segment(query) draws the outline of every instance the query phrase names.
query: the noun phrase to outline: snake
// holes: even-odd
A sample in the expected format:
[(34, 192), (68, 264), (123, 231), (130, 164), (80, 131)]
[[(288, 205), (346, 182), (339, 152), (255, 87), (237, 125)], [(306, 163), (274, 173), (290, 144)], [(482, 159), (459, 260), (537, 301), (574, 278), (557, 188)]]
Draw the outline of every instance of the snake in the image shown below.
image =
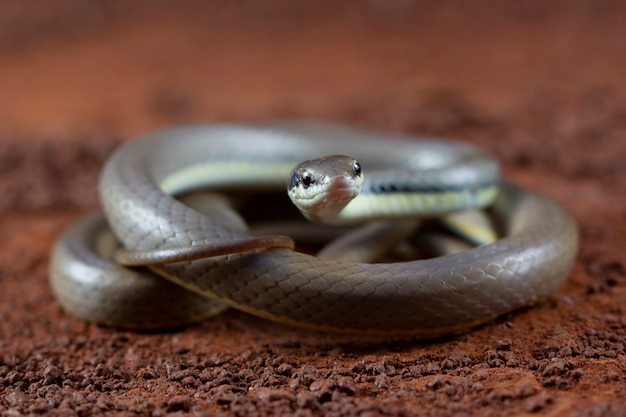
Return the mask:
[[(67, 312), (88, 321), (126, 329), (157, 329), (181, 326), (213, 316), (230, 307), (279, 322), (321, 331), (386, 336), (432, 337), (463, 332), (515, 310), (535, 304), (551, 296), (567, 280), (577, 253), (578, 237), (575, 221), (558, 202), (501, 178), (499, 162), (486, 151), (464, 142), (433, 138), (413, 137), (333, 124), (295, 122), (270, 125), (202, 124), (166, 128), (122, 144), (107, 160), (100, 175), (99, 188), (102, 210), (85, 217), (62, 233), (51, 250), (50, 281), (54, 296)], [(433, 218), (469, 209), (486, 209), (496, 226), (499, 238), (457, 253), (426, 259), (392, 262), (347, 262), (296, 251), (290, 238), (254, 236), (236, 218), (235, 209), (223, 205), (206, 214), (176, 197), (196, 189), (282, 192), (271, 198), (288, 198), (284, 194), (323, 183), (324, 156), (347, 155), (341, 161), (352, 176), (360, 177), (359, 194), (333, 215), (332, 224), (359, 224), (370, 220), (391, 221), (397, 217)], [(143, 255), (158, 254), (151, 260), (138, 260), (133, 267), (116, 262), (115, 251)], [(213, 256), (201, 256), (206, 248), (219, 248)], [(301, 161), (319, 161), (305, 165)]]

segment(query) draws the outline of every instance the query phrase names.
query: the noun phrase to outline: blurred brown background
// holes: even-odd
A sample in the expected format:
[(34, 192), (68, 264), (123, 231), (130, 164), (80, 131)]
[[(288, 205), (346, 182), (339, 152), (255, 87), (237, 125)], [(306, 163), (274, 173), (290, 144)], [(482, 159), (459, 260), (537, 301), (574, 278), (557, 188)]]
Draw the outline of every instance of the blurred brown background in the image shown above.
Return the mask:
[(625, 16), (621, 2), (568, 1), (540, 2), (427, 2), (393, 1), (331, 2), (244, 1), (233, 3), (191, 1), (149, 2), (56, 0), (34, 5), (27, 2), (4, 0), (0, 6), (0, 129), (6, 132), (23, 131), (52, 135), (65, 132), (110, 129), (133, 135), (164, 124), (188, 121), (223, 119), (252, 120), (290, 116), (351, 119), (377, 106), (376, 117), (368, 123), (395, 127), (410, 123), (421, 106), (449, 98), (467, 100), (487, 115), (509, 115), (539, 95), (560, 105), (579, 100), (582, 94), (613, 95), (623, 80), (624, 41), (622, 28)]

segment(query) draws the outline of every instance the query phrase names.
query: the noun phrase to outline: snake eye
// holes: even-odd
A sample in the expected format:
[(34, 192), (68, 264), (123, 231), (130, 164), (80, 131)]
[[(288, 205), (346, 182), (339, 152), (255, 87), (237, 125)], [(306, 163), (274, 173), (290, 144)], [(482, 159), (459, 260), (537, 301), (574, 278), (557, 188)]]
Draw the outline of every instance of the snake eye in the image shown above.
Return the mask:
[(308, 171), (302, 171), (301, 176), (301, 180), (302, 184), (305, 189), (309, 187), (313, 182), (313, 179), (311, 175)]
[(361, 166), (358, 161), (354, 161), (353, 166), (354, 173), (358, 176), (361, 176)]

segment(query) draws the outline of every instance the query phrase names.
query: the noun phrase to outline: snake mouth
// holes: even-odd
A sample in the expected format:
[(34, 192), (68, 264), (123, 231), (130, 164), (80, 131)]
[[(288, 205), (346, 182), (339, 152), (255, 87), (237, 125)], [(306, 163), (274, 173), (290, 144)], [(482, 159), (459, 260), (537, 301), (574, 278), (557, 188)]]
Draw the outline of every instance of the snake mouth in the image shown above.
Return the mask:
[(332, 175), (324, 175), (316, 178), (316, 181), (305, 188), (301, 187), (294, 187), (289, 190), (289, 196), (297, 207), (306, 218), (313, 222), (320, 223), (332, 223), (338, 216), (341, 211), (360, 193), (362, 185), (361, 177), (356, 178), (346, 173), (341, 173)]
[(353, 178), (346, 175), (331, 177), (318, 194), (323, 201), (325, 206), (334, 206), (343, 208), (348, 203), (356, 197), (360, 193), (361, 187), (360, 183), (355, 182)]
[(359, 193), (361, 189), (361, 183), (356, 181), (351, 177), (347, 175), (337, 175), (330, 178), (325, 178), (322, 184), (317, 185), (308, 195), (306, 199), (298, 201), (297, 205), (303, 215), (311, 221), (319, 223), (333, 223), (340, 213)]

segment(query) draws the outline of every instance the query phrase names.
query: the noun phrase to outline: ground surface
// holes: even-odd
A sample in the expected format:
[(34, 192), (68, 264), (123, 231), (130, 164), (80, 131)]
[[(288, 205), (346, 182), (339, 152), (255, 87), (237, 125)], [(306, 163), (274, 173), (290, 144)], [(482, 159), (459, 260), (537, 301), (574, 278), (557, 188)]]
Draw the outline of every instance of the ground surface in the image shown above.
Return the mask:
[[(0, 338), (0, 410), (3, 415), (37, 414), (266, 415), (522, 415), (579, 416), (626, 415), (626, 259), (626, 162), (626, 7), (620, 2), (571, 1), (537, 2), (341, 2), (235, 2), (148, 2), (56, 0), (36, 5), (7, 0), (0, 7)], [(295, 117), (323, 118), (396, 131), (457, 137), (482, 146), (500, 156), (509, 178), (558, 199), (578, 220), (582, 243), (578, 260), (567, 283), (545, 304), (506, 317), (461, 336), (429, 343), (365, 340), (295, 329), (233, 311), (177, 333), (137, 334), (88, 325), (64, 313), (55, 302), (47, 282), (49, 248), (62, 229), (97, 206), (96, 179), (103, 160), (116, 144), (158, 127), (182, 122), (221, 120), (250, 121)]]

